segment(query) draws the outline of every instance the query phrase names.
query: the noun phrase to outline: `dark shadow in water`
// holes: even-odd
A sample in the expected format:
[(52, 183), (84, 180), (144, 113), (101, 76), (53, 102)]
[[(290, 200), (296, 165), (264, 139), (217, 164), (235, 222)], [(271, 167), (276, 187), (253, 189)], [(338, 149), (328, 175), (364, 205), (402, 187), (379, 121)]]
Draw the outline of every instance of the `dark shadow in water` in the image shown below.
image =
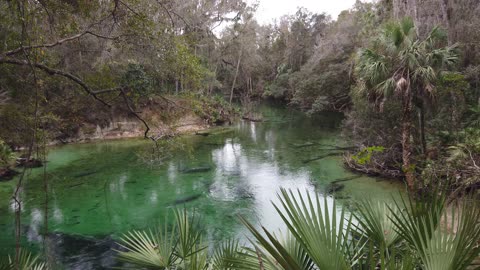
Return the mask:
[(116, 250), (122, 250), (121, 246), (117, 244), (115, 240), (110, 237), (98, 238), (84, 237), (58, 233), (53, 233), (48, 235), (46, 242), (50, 261), (55, 265), (63, 265), (67, 269), (110, 269), (121, 266), (116, 257)]

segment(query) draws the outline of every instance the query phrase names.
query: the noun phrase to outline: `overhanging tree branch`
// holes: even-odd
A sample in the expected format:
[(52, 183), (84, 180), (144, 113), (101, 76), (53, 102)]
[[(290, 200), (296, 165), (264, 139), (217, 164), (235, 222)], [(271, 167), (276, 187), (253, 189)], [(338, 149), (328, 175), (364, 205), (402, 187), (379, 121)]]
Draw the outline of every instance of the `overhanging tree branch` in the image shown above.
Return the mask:
[(30, 50), (38, 48), (49, 48), (57, 46), (69, 41), (75, 40), (80, 38), (86, 35), (90, 35), (103, 39), (116, 40), (120, 38), (121, 36), (112, 37), (99, 34), (92, 32), (87, 30), (83, 32), (67, 38), (61, 39), (53, 43), (47, 44), (43, 44), (28, 46), (22, 46), (13, 50), (8, 51), (3, 53), (2, 55), (5, 56), (10, 56), (21, 52), (24, 50)]
[(153, 139), (151, 140), (155, 141), (153, 138), (148, 136), (148, 135), (150, 128), (147, 122), (136, 112), (135, 111), (130, 104), (124, 89), (120, 87), (120, 91), (126, 105), (129, 110), (130, 113), (143, 123), (146, 129), (144, 133), (144, 138)]
[(123, 87), (117, 87), (113, 88), (94, 91), (84, 82), (78, 77), (70, 73), (66, 72), (62, 70), (56, 69), (51, 68), (43, 64), (37, 63), (30, 63), (25, 60), (20, 60), (12, 59), (0, 58), (0, 64), (4, 63), (5, 64), (23, 65), (28, 65), (35, 68), (43, 71), (50, 75), (55, 75), (62, 76), (71, 80), (77, 84), (89, 95), (107, 107), (111, 107), (111, 105), (106, 102), (102, 99), (97, 96), (98, 94), (102, 94), (114, 92), (120, 92), (128, 109), (130, 113), (143, 123), (146, 129), (144, 135), (145, 139), (146, 138), (154, 139), (148, 136), (150, 128), (147, 122), (134, 110), (130, 104), (124, 89)]
[[(43, 64), (37, 63), (31, 63), (32, 66), (45, 72), (50, 75), (55, 75), (62, 76), (69, 79), (79, 85), (87, 94), (91, 96), (98, 101), (109, 107), (111, 106), (106, 102), (97, 96), (97, 93), (90, 88), (85, 82), (78, 77), (70, 73), (66, 72), (62, 70), (51, 68)], [(26, 66), (31, 64), (25, 60), (20, 60), (7, 58), (0, 58), (0, 63), (17, 65)], [(102, 93), (103, 89), (98, 92)], [(110, 92), (114, 90), (109, 89)]]

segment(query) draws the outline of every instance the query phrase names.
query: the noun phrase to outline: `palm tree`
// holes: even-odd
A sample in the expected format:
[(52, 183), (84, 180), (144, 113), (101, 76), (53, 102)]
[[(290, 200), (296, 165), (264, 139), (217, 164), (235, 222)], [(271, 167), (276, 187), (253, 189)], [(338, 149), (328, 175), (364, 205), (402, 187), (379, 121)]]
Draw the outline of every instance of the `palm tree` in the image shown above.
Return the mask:
[(452, 65), (457, 61), (458, 55), (456, 51), (457, 45), (442, 47), (441, 45), (445, 35), (438, 27), (434, 28), (425, 39), (421, 39), (417, 36), (413, 22), (411, 18), (406, 18), (400, 22), (388, 24), (382, 33), (374, 42), (370, 48), (363, 49), (359, 52), (357, 60), (356, 71), (358, 78), (359, 91), (366, 92), (370, 95), (377, 97), (375, 101), (381, 101), (380, 108), (388, 97), (393, 93), (400, 97), (403, 109), (401, 122), (402, 126), (402, 149), (403, 169), (409, 189), (413, 190), (415, 183), (415, 167), (412, 163), (412, 148), (410, 140), (412, 127), (412, 116), (414, 104), (414, 99), (419, 100), (421, 141), (423, 151), (427, 150), (424, 129), (424, 115), (425, 99), (431, 98), (434, 94), (435, 86), (439, 72)]

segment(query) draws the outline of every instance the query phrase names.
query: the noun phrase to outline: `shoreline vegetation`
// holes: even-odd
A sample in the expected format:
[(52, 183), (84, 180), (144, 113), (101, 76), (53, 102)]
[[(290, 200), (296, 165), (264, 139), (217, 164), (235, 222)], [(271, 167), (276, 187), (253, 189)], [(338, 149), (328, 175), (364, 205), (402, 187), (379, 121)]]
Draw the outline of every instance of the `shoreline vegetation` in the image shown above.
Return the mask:
[[(362, 228), (350, 228), (348, 239), (325, 228), (338, 228), (328, 220), (323, 220), (319, 201), (301, 197), (303, 210), (287, 190), (281, 192), (283, 211), (277, 212), (289, 226), (289, 234), (280, 239), (265, 229), (261, 233), (246, 221), (242, 220), (256, 240), (251, 249), (239, 251), (236, 242), (227, 243), (218, 258), (224, 267), (246, 263), (245, 269), (272, 269), (279, 265), (286, 269), (352, 269), (356, 258), (351, 243), (370, 245), (370, 251), (360, 249), (361, 259), (368, 257), (371, 269), (466, 269), (480, 250), (479, 216), (477, 206), (461, 210), (477, 216), (453, 215), (451, 227), (459, 229), (452, 234), (441, 230), (441, 217), (448, 200), (467, 197), (477, 203), (480, 195), (480, 28), (480, 1), (473, 0), (424, 0), (421, 4), (394, 0), (358, 1), (334, 18), (326, 13), (316, 13), (300, 7), (293, 13), (267, 24), (257, 22), (259, 6), (244, 0), (214, 1), (184, 0), (117, 0), (95, 1), (73, 0), (10, 0), (0, 2), (0, 174), (2, 178), (13, 178), (15, 166), (23, 166), (11, 198), (11, 208), (14, 212), (16, 246), (15, 255), (4, 264), (6, 269), (44, 269), (48, 267), (22, 251), (22, 219), (23, 191), (29, 179), (28, 168), (41, 166), (45, 168), (42, 186), (48, 211), (49, 178), (46, 168), (47, 147), (52, 144), (141, 136), (153, 142), (152, 155), (164, 160), (176, 134), (189, 132), (206, 137), (211, 136), (208, 127), (230, 123), (236, 118), (262, 123), (264, 118), (256, 113), (256, 100), (273, 100), (300, 110), (311, 116), (324, 112), (340, 112), (344, 114), (341, 130), (348, 147), (326, 146), (332, 148), (329, 153), (314, 155), (299, 161), (308, 164), (332, 156), (343, 156), (345, 166), (356, 172), (403, 180), (413, 201), (398, 203), (394, 206), (363, 205)], [(154, 235), (160, 241), (153, 246), (152, 234), (135, 232), (124, 243), (131, 252), (119, 253), (129, 262), (162, 269), (168, 266), (197, 269), (208, 258), (198, 240), (202, 236), (188, 225), (187, 212), (175, 212), (181, 236)], [(329, 186), (331, 193), (344, 188), (340, 181)], [(300, 151), (314, 144), (293, 145)], [(367, 237), (367, 242), (356, 242), (358, 235)], [(342, 211), (340, 229), (346, 221)], [(192, 171), (208, 169), (196, 166)]]

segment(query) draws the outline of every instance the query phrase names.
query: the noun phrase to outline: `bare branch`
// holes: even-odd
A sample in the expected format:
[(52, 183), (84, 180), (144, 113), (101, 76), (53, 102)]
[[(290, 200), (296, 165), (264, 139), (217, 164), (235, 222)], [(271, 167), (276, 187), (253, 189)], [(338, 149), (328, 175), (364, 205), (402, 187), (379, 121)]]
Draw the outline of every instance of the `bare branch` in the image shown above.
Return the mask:
[(0, 105), (6, 104), (9, 100), (10, 99), (8, 95), (7, 91), (4, 91), (0, 90)]
[(28, 46), (23, 46), (6, 52), (1, 55), (6, 56), (10, 56), (21, 52), (24, 50), (29, 50), (37, 48), (49, 48), (57, 46), (69, 41), (75, 40), (80, 38), (86, 35), (90, 35), (103, 39), (116, 40), (122, 36), (111, 37), (98, 34), (95, 33), (87, 30), (83, 32), (67, 38), (61, 39), (53, 43)]
[(157, 2), (162, 8), (163, 9), (164, 9), (170, 19), (173, 31), (174, 29), (175, 31), (175, 25), (174, 20), (171, 14), (167, 8), (165, 6), (160, 0), (157, 0)]
[(124, 100), (127, 107), (132, 115), (134, 116), (143, 123), (146, 129), (144, 133), (144, 138), (153, 139), (151, 140), (155, 141), (155, 139), (151, 137), (148, 136), (148, 135), (150, 128), (147, 122), (132, 108), (127, 97), (124, 89), (122, 88), (120, 88), (121, 94)]
[(102, 94), (108, 93), (121, 91), (122, 89), (122, 87), (116, 87), (114, 88), (106, 89), (95, 91), (92, 92), (97, 95)]

